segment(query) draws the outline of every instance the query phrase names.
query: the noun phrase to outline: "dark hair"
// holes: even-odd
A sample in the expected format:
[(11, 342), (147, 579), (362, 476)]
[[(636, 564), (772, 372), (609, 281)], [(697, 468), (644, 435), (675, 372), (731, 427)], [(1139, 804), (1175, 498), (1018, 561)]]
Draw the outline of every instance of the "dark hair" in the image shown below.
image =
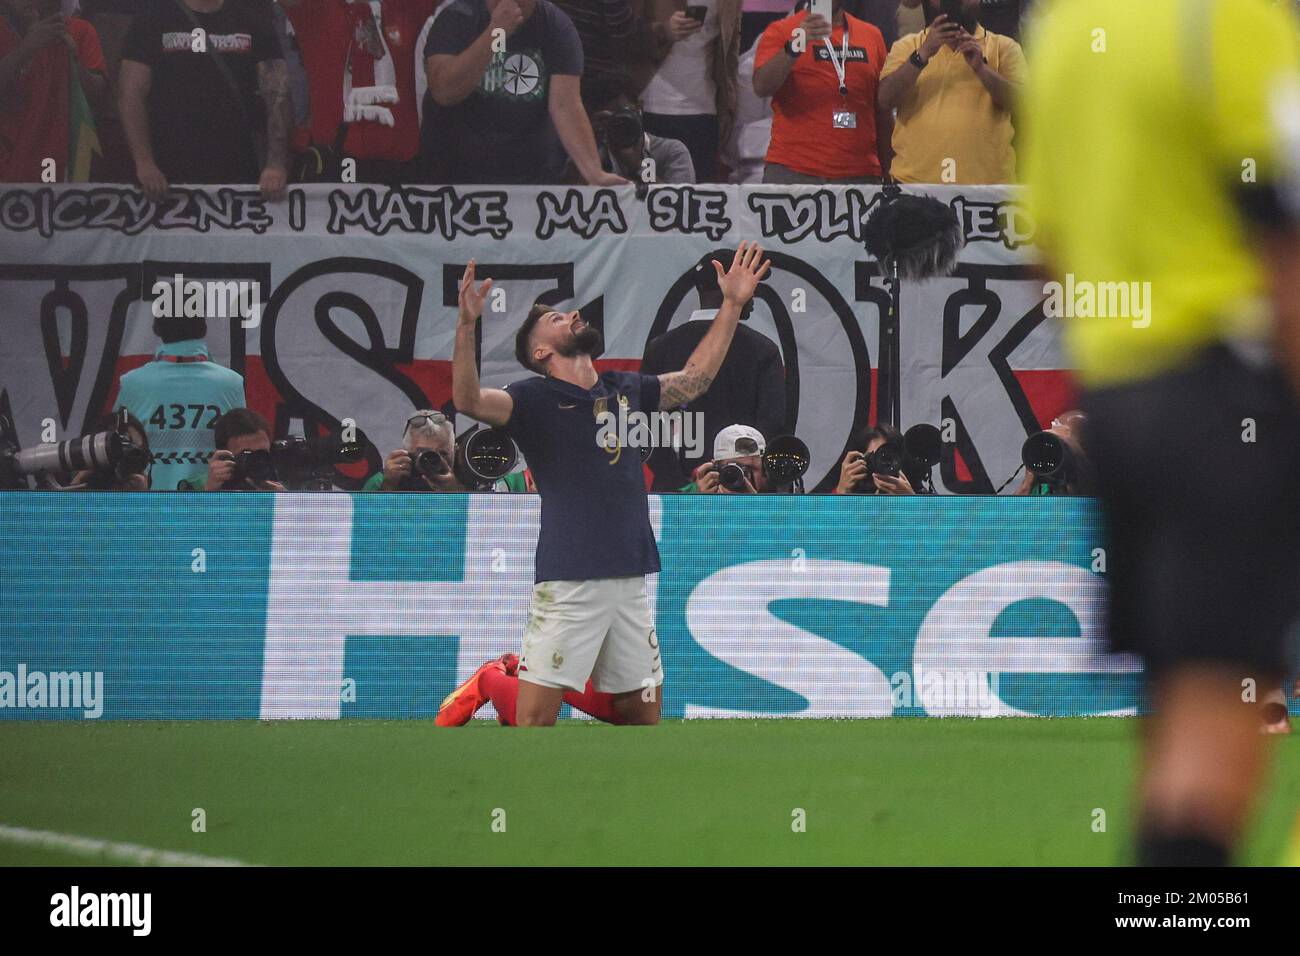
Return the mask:
[(230, 439), (265, 431), (269, 438), (271, 429), (267, 421), (259, 414), (247, 408), (233, 408), (219, 417), (215, 424), (214, 441), (216, 449), (226, 449)]
[(167, 344), (194, 339), (204, 339), (207, 335), (206, 317), (155, 317), (153, 324), (154, 334)]
[(581, 84), (581, 98), (588, 113), (596, 111), (621, 97), (625, 97), (634, 105), (639, 104), (639, 91), (629, 76), (622, 71), (592, 73), (583, 77)]
[(544, 369), (536, 366), (532, 360), (530, 340), (532, 332), (540, 318), (547, 313), (555, 311), (554, 307), (543, 302), (539, 301), (533, 304), (516, 334), (515, 341), (515, 355), (517, 360), (525, 369), (540, 374), (545, 374)]

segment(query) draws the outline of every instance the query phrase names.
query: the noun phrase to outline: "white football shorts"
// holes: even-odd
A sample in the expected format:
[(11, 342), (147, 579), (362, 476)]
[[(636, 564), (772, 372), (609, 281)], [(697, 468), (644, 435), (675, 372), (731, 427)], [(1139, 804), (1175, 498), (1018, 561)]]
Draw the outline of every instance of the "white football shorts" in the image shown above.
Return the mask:
[(583, 691), (589, 678), (597, 691), (612, 693), (625, 693), (663, 684), (663, 671), (657, 637), (649, 609), (644, 576), (572, 581), (545, 581), (535, 585), (520, 658), (519, 679), (542, 686)]

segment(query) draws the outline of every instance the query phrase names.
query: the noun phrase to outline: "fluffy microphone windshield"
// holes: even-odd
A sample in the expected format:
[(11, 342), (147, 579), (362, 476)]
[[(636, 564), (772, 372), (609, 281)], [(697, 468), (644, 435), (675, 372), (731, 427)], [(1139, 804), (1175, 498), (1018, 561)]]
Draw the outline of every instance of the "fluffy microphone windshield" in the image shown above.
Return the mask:
[(951, 208), (940, 200), (924, 196), (898, 195), (882, 202), (867, 220), (864, 232), (866, 250), (889, 271), (896, 258), (900, 279), (920, 280), (951, 275), (955, 268), (958, 254), (965, 244), (959, 220)]

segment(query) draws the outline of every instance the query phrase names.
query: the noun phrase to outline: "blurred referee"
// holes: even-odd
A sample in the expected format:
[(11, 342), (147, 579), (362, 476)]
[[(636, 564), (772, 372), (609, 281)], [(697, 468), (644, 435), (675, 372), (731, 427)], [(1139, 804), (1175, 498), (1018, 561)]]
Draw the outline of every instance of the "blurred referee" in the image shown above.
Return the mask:
[(1144, 725), (1137, 860), (1146, 865), (1224, 865), (1238, 842), (1266, 768), (1258, 698), (1286, 672), (1300, 589), (1300, 29), (1289, 8), (1262, 0), (1058, 0), (1043, 4), (1029, 41), (1038, 65), (1025, 104), (1030, 202), (1050, 271), (1081, 283), (1150, 283), (1149, 321), (1075, 316), (1067, 320), (1067, 338), (1085, 395), (1088, 438), (1108, 527), (1109, 633), (1114, 650), (1138, 652), (1145, 660), (1152, 713)]

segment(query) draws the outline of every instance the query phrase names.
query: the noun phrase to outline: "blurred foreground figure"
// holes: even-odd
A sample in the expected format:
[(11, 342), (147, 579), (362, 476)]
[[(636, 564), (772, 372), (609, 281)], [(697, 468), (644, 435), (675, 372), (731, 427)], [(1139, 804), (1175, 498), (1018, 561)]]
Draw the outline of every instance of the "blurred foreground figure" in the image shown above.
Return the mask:
[(1150, 865), (1223, 865), (1238, 845), (1266, 768), (1262, 701), (1284, 678), (1300, 589), (1300, 231), (1300, 46), (1290, 12), (1265, 0), (1061, 0), (1044, 6), (1030, 41), (1038, 71), (1026, 97), (1028, 184), (1053, 282), (1044, 287), (1048, 312), (1063, 317), (1083, 393), (1086, 437), (1108, 526), (1109, 634), (1113, 650), (1139, 653), (1145, 661), (1152, 712), (1144, 727), (1137, 861)]

